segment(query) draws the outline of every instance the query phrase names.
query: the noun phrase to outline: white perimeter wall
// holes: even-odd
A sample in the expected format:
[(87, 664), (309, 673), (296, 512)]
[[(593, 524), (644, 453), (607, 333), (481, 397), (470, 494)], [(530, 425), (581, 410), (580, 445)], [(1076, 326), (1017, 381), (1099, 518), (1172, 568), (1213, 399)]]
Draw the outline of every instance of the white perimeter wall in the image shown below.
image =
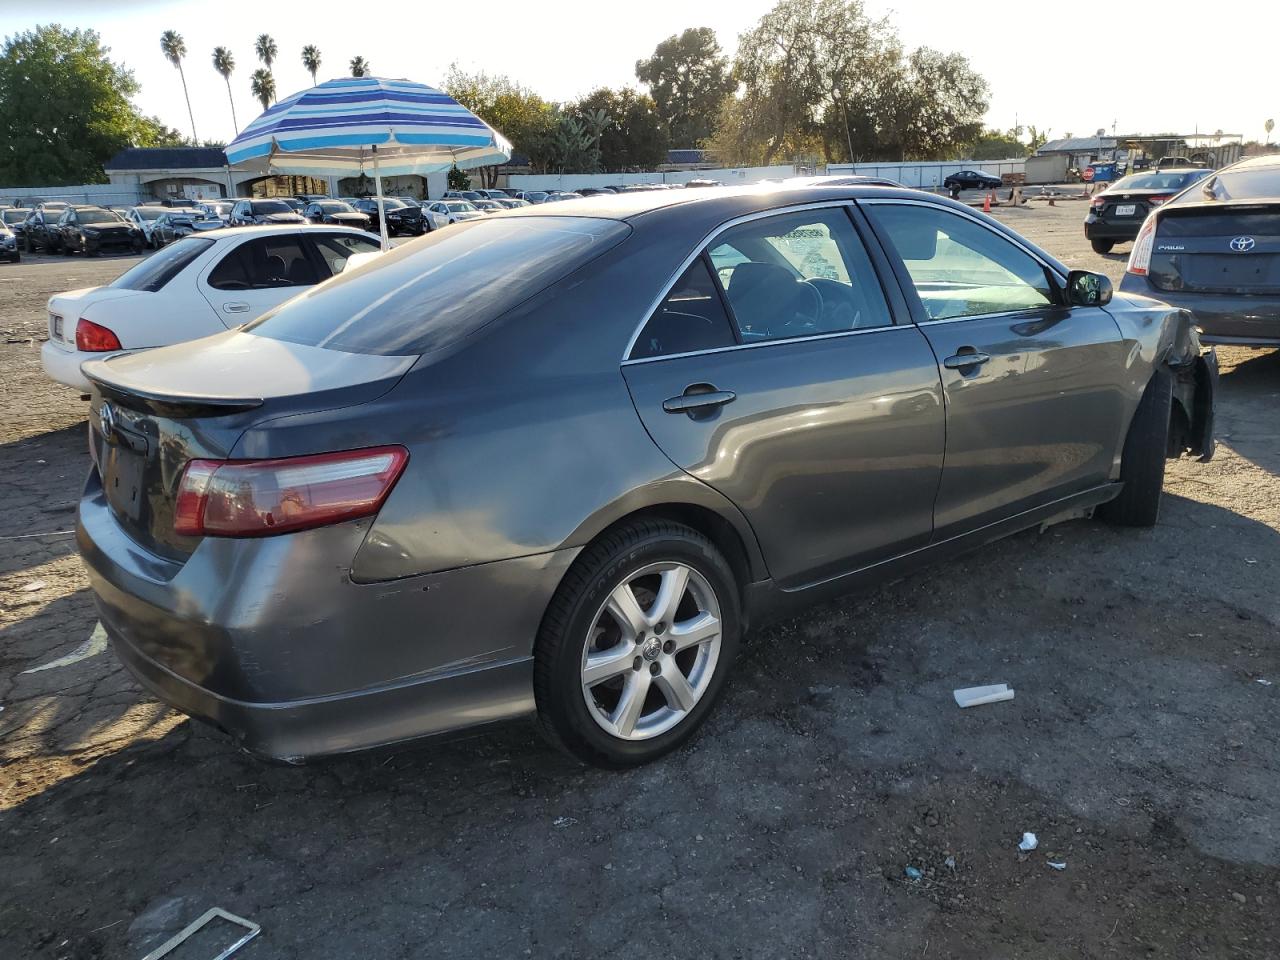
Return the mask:
[(908, 187), (940, 187), (946, 176), (961, 170), (976, 170), (998, 176), (1025, 172), (1025, 158), (991, 161), (893, 162), (874, 162), (851, 164), (828, 164), (826, 172), (830, 175), (845, 174), (854, 174), (884, 177), (899, 182)]
[(787, 178), (795, 175), (794, 167), (789, 164), (747, 168), (726, 168), (707, 170), (616, 174), (509, 175), (505, 185), (513, 189), (534, 190), (556, 189), (570, 191), (586, 187), (642, 183), (682, 183), (696, 179), (716, 180), (728, 185), (748, 184), (762, 180)]
[(60, 200), (72, 203), (99, 204), (130, 204), (138, 202), (141, 197), (137, 188), (132, 186), (109, 183), (84, 185), (37, 187), (0, 187), (0, 203), (33, 200)]

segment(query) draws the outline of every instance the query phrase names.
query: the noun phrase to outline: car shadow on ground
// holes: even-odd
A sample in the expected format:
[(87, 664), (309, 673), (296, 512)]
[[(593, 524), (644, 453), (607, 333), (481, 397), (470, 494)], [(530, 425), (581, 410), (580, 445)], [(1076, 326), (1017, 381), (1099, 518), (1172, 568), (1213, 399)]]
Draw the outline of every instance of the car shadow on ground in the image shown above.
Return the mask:
[(65, 428), (0, 444), (0, 490), (4, 490), (5, 508), (0, 514), (0, 574), (15, 572), (75, 552), (74, 538), (64, 533), (74, 527), (76, 506), (89, 465), (85, 424), (81, 422)]
[[(297, 768), (267, 764), (239, 753), (226, 736), (188, 722), (73, 767), (1, 815), (0, 939), (12, 956), (135, 957), (214, 904), (264, 924), (255, 957), (399, 955), (431, 941), (443, 956), (583, 955), (589, 945), (634, 936), (666, 955), (749, 955), (766, 942), (774, 955), (858, 956), (857, 946), (902, 956), (933, 939), (939, 956), (989, 957), (992, 943), (1056, 945), (1039, 956), (1175, 953), (1190, 939), (1207, 955), (1263, 956), (1280, 935), (1280, 914), (1269, 908), (1280, 873), (1276, 798), (1264, 788), (1278, 761), (1272, 692), (1255, 679), (1280, 676), (1273, 621), (1257, 612), (1264, 597), (1204, 590), (1226, 558), (1197, 549), (1205, 528), (1226, 525), (1254, 556), (1280, 557), (1280, 533), (1211, 504), (1170, 496), (1156, 529), (1129, 532), (1081, 521), (1020, 535), (950, 563), (766, 627), (748, 639), (725, 700), (689, 747), (645, 769), (616, 773), (581, 769), (548, 747), (522, 722), (461, 739), (337, 758)], [(92, 684), (109, 682), (115, 661), (97, 657), (93, 670), (67, 680), (65, 717), (93, 710)], [(958, 712), (950, 689), (993, 680), (1013, 684), (1015, 702)], [(33, 752), (63, 758), (66, 747), (37, 712), (25, 716)], [(148, 698), (121, 680), (111, 711), (148, 704)], [(1042, 851), (1021, 857), (1014, 844), (1025, 828), (1040, 831)], [(1046, 856), (1069, 863), (1062, 874), (1046, 865)]]
[(1222, 366), (1216, 435), (1236, 453), (1273, 474), (1280, 474), (1280, 423), (1275, 414), (1280, 405), (1280, 350), (1271, 349), (1245, 350), (1234, 348), (1229, 353), (1220, 350), (1219, 355)]

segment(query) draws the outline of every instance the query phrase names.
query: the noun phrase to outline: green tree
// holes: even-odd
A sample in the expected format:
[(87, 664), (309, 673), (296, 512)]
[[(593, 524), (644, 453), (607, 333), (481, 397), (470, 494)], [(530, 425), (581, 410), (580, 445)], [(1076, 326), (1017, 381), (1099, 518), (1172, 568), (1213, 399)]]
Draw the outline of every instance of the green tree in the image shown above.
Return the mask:
[[(552, 131), (559, 122), (555, 107), (532, 92), (503, 75), (491, 75), (483, 72), (469, 73), (453, 64), (445, 77), (444, 91), (508, 139), (516, 152), (527, 155), (534, 169), (544, 171), (551, 168), (549, 148)], [(497, 165), (477, 169), (486, 187), (491, 187), (496, 183)]]
[(635, 71), (638, 80), (647, 86), (672, 144), (679, 147), (694, 147), (712, 135), (722, 102), (737, 87), (731, 75), (728, 58), (723, 54), (712, 29), (707, 27), (688, 28), (679, 35), (673, 35), (658, 44), (650, 58), (636, 62)]
[(6, 38), (0, 50), (0, 184), (16, 186), (106, 182), (103, 163), (124, 147), (160, 145), (180, 138), (157, 121), (140, 115), (129, 99), (139, 90), (132, 72), (111, 60), (97, 32), (46, 25)]
[(352, 77), (359, 78), (370, 76), (371, 72), (371, 68), (367, 60), (362, 56), (355, 56), (350, 60), (349, 65)]
[(740, 39), (733, 71), (742, 92), (724, 106), (712, 145), (726, 159), (764, 163), (816, 147), (829, 159), (940, 157), (975, 139), (981, 131), (980, 120), (986, 109), (987, 86), (963, 57), (922, 48), (906, 55), (889, 21), (868, 18), (861, 0), (782, 0)]
[(321, 65), (321, 54), (319, 48), (314, 45), (308, 45), (303, 48), (301, 56), (304, 67), (310, 74), (313, 82), (313, 86), (317, 84), (317, 77), (318, 71)]
[(448, 190), (469, 190), (471, 187), (471, 180), (469, 176), (455, 165), (448, 170), (447, 181)]
[(1027, 146), (1028, 154), (1033, 154), (1048, 141), (1051, 128), (1040, 129), (1033, 125), (1028, 125), (1027, 129), (1029, 138)]
[(988, 128), (981, 133), (965, 152), (968, 154), (967, 159), (990, 160), (1023, 157), (1028, 153), (1027, 148), (1017, 136), (1015, 130), (1003, 131), (993, 128)]
[(251, 89), (254, 96), (261, 104), (264, 111), (269, 108), (276, 98), (276, 88), (274, 78), (270, 71), (265, 68), (257, 68), (251, 76)]
[(264, 65), (269, 72), (278, 54), (278, 47), (275, 40), (268, 34), (264, 33), (258, 36), (255, 42), (255, 51), (258, 58)]
[(599, 164), (604, 172), (626, 172), (651, 168), (665, 161), (668, 141), (664, 124), (653, 99), (630, 88), (615, 90), (600, 87), (576, 103), (572, 111), (580, 116), (603, 114), (606, 119), (599, 144)]
[(238, 134), (239, 128), (234, 105), (234, 99), (231, 92), (230, 77), (235, 68), (235, 61), (230, 49), (220, 46), (214, 49), (212, 59), (215, 70), (223, 77), (226, 86), (233, 119), (233, 126)]
[(198, 143), (198, 136), (189, 94), (185, 80), (185, 73), (182, 65), (182, 61), (187, 52), (184, 40), (180, 34), (172, 30), (167, 30), (161, 36), (161, 46), (164, 56), (179, 72), (188, 109), (193, 132), (192, 143)]

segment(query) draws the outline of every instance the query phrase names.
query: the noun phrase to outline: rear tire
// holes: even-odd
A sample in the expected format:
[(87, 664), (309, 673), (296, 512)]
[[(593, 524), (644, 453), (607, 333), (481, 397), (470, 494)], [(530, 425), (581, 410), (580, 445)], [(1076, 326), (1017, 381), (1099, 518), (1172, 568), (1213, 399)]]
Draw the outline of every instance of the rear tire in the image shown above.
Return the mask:
[(1109, 254), (1115, 246), (1115, 241), (1107, 240), (1092, 240), (1091, 245), (1094, 252), (1103, 255)]
[[(605, 768), (623, 768), (650, 762), (681, 746), (695, 733), (718, 699), (736, 654), (740, 634), (739, 592), (731, 568), (713, 544), (700, 533), (677, 523), (653, 520), (630, 523), (589, 544), (567, 572), (545, 614), (535, 646), (534, 684), (539, 726), (550, 742), (579, 761)], [(588, 654), (597, 664), (589, 677)], [(623, 701), (637, 704), (629, 716)], [(629, 606), (631, 619), (619, 613)]]
[(1119, 496), (1098, 508), (1097, 517), (1113, 525), (1137, 527), (1150, 527), (1156, 524), (1159, 515), (1169, 438), (1173, 377), (1166, 369), (1158, 369), (1146, 387), (1132, 421), (1124, 444), (1120, 478), (1124, 486)]

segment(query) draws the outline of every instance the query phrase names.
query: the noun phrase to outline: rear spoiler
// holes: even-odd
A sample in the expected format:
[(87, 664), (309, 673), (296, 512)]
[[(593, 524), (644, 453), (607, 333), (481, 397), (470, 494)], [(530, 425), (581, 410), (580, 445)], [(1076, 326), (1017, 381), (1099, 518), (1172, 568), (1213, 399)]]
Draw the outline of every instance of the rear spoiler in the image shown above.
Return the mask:
[(112, 379), (107, 359), (87, 361), (81, 365), (81, 371), (104, 398), (119, 402), (129, 407), (139, 407), (157, 416), (178, 418), (227, 415), (251, 410), (263, 405), (264, 398), (236, 398), (158, 393), (139, 385)]

